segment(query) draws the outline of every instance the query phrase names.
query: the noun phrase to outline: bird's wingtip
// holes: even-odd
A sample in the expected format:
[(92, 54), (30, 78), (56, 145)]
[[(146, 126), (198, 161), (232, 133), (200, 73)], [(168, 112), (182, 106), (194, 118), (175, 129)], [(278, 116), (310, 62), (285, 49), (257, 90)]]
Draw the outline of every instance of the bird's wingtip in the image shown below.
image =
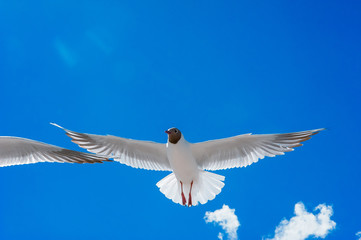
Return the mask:
[(321, 128), (313, 130), (313, 132), (317, 133), (328, 129), (325, 128)]
[(51, 122), (49, 123), (54, 126), (55, 126), (64, 130), (66, 129), (61, 126), (55, 123)]

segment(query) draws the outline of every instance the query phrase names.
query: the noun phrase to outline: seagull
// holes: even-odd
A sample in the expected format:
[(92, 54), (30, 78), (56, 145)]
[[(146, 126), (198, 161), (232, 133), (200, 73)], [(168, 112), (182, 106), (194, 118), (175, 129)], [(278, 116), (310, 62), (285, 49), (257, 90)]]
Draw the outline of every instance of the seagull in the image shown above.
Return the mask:
[(36, 163), (40, 162), (81, 163), (101, 163), (104, 161), (111, 161), (106, 158), (92, 154), (75, 151), (70, 150), (56, 146), (33, 140), (24, 138), (8, 136), (0, 136), (0, 167)]
[(216, 195), (220, 193), (224, 185), (225, 177), (208, 171), (227, 169), (232, 168), (245, 167), (262, 159), (266, 156), (271, 157), (293, 151), (295, 147), (302, 146), (301, 142), (305, 141), (324, 129), (318, 129), (291, 133), (279, 134), (263, 134), (257, 135), (245, 134), (227, 138), (195, 143), (190, 143), (185, 140), (184, 136), (180, 130), (174, 127), (165, 131), (168, 136), (167, 144), (163, 144), (149, 141), (143, 141), (123, 138), (110, 135), (100, 135), (81, 133), (75, 132), (64, 128), (54, 123), (50, 123), (64, 130), (71, 139), (75, 143), (91, 152), (107, 158), (111, 158), (126, 165), (136, 168), (151, 170), (172, 171), (169, 175), (159, 181), (156, 185), (165, 196), (174, 202), (188, 207), (203, 204), (214, 199)]

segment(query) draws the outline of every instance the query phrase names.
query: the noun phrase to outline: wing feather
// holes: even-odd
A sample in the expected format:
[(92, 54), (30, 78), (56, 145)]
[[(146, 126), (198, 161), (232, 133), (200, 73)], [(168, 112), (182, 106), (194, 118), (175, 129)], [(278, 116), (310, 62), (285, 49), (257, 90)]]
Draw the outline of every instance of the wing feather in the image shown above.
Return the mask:
[(64, 130), (68, 136), (72, 139), (73, 142), (93, 153), (112, 158), (116, 161), (135, 168), (140, 168), (150, 170), (155, 170), (172, 171), (166, 153), (166, 148), (165, 144), (156, 143), (156, 142), (134, 140), (108, 135), (100, 135), (80, 133), (66, 129), (56, 124), (52, 123), (52, 125), (56, 126)]
[(0, 167), (16, 165), (36, 163), (39, 162), (80, 163), (101, 163), (104, 161), (109, 161), (107, 158), (91, 154), (74, 151), (48, 144), (28, 139), (15, 137), (0, 136)]
[(218, 170), (239, 167), (245, 167), (265, 157), (273, 157), (277, 155), (284, 155), (285, 152), (293, 151), (295, 147), (302, 146), (301, 142), (303, 142), (311, 138), (310, 137), (325, 129), (317, 129), (292, 133), (278, 134), (270, 134), (256, 135), (246, 134), (228, 138), (196, 143), (191, 145), (193, 154), (194, 155), (199, 166), (205, 170)]

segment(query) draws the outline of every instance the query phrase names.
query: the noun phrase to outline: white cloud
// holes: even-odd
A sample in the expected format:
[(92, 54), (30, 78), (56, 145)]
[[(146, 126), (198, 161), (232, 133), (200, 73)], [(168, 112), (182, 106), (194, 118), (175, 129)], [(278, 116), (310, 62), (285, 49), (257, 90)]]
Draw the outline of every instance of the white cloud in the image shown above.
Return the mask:
[(221, 240), (223, 240), (223, 234), (220, 232), (219, 231), (218, 238)]
[(323, 204), (318, 205), (314, 210), (315, 211), (319, 210), (319, 213), (315, 215), (313, 213), (307, 212), (303, 203), (301, 201), (295, 205), (295, 216), (289, 220), (283, 219), (275, 231), (275, 237), (267, 240), (303, 240), (311, 236), (316, 237), (325, 238), (329, 232), (335, 228), (336, 223), (329, 218), (333, 215), (333, 210), (331, 206)]
[(361, 240), (361, 231), (360, 231), (356, 233), (356, 235), (358, 238), (358, 240)]
[[(219, 224), (222, 228), (227, 233), (228, 237), (228, 239), (234, 240), (238, 239), (237, 232), (238, 228), (240, 224), (236, 215), (235, 214), (235, 209), (231, 209), (226, 205), (222, 205), (224, 206), (220, 209), (213, 212), (206, 212), (204, 218), (207, 224), (208, 223), (213, 222)], [(218, 237), (221, 240), (223, 240), (223, 234), (219, 232)]]

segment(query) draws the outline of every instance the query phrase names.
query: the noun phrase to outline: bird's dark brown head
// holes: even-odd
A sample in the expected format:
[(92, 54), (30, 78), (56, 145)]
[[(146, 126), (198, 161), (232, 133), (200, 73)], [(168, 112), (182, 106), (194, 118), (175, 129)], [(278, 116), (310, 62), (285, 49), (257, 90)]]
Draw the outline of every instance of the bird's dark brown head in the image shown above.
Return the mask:
[(171, 128), (165, 131), (168, 135), (168, 141), (171, 143), (175, 144), (181, 139), (182, 135), (181, 131), (179, 129), (175, 128)]

